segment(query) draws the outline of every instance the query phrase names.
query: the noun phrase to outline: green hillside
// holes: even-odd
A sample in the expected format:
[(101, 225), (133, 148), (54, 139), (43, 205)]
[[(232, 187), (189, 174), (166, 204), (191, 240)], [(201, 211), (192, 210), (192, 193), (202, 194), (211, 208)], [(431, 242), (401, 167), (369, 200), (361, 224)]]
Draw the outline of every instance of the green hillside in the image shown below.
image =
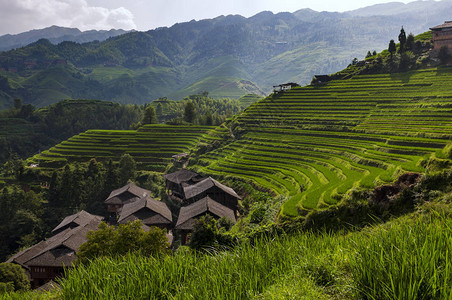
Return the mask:
[[(176, 24), (169, 28), (159, 28), (145, 32), (131, 32), (99, 42), (79, 43), (68, 40), (54, 45), (50, 40), (42, 39), (22, 48), (0, 52), (0, 109), (12, 107), (14, 98), (21, 98), (25, 104), (32, 104), (38, 108), (65, 99), (96, 99), (127, 103), (143, 104), (162, 97), (179, 100), (189, 95), (207, 90), (212, 97), (229, 97), (238, 98), (246, 93), (269, 94), (272, 85), (288, 82), (308, 83), (314, 74), (328, 74), (344, 68), (356, 57), (363, 57), (367, 51), (379, 51), (388, 47), (389, 40), (396, 38), (402, 23), (407, 31), (415, 33), (422, 32), (446, 19), (445, 12), (450, 11), (451, 3), (419, 3), (429, 10), (417, 8), (420, 13), (373, 16), (361, 16), (344, 13), (317, 12), (305, 9), (294, 13), (279, 13), (263, 12), (248, 18), (236, 15), (222, 16), (211, 19)], [(429, 16), (419, 18), (424, 12)]]
[(228, 176), (244, 179), (277, 195), (287, 195), (290, 199), (283, 205), (282, 214), (295, 217), (304, 209), (313, 209), (337, 204), (348, 191), (357, 187), (371, 188), (379, 184), (393, 181), (398, 174), (407, 171), (420, 172), (424, 170), (422, 161), (436, 151), (445, 147), (452, 137), (451, 117), (452, 109), (452, 91), (450, 84), (452, 77), (452, 68), (436, 68), (396, 74), (361, 75), (345, 80), (336, 80), (322, 86), (311, 86), (295, 88), (281, 95), (272, 95), (251, 106), (227, 125), (231, 128), (236, 137), (223, 146), (200, 156), (197, 168), (204, 173)]
[(64, 166), (67, 162), (88, 162), (92, 157), (99, 161), (106, 161), (110, 159), (118, 162), (122, 154), (127, 153), (133, 157), (141, 169), (145, 169), (162, 172), (172, 160), (172, 156), (183, 152), (194, 146), (206, 133), (215, 127), (201, 126), (146, 125), (137, 130), (89, 130), (86, 132), (75, 136), (33, 157), (30, 161), (35, 163), (39, 162), (40, 166), (44, 168), (48, 167), (52, 168)]

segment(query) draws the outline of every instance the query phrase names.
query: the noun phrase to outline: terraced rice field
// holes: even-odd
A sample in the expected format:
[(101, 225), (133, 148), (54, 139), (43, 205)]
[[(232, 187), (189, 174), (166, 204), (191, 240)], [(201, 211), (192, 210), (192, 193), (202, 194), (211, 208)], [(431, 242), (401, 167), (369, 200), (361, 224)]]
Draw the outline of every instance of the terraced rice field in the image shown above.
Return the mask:
[(278, 97), (269, 97), (249, 107), (237, 119), (233, 127), (240, 126), (246, 133), (227, 145), (203, 155), (200, 160), (202, 172), (243, 178), (277, 194), (284, 194), (290, 197), (283, 207), (283, 215), (296, 216), (301, 209), (311, 209), (336, 204), (348, 190), (354, 187), (372, 188), (376, 185), (394, 180), (399, 173), (406, 171), (423, 172), (423, 168), (418, 164), (420, 160), (445, 146), (452, 139), (452, 68), (422, 70), (400, 74), (363, 75), (344, 80), (333, 81), (324, 86), (315, 87), (311, 86), (295, 88)]
[[(133, 130), (89, 130), (57, 145), (46, 151), (42, 152), (39, 158), (40, 166), (45, 167), (51, 167), (60, 166), (68, 161), (70, 162), (75, 161), (83, 162), (95, 158), (100, 161), (105, 161), (109, 159), (116, 161), (125, 153), (132, 155), (141, 168), (157, 171), (163, 171), (172, 160), (172, 156), (186, 151), (191, 147), (197, 144), (200, 139), (210, 130), (215, 127), (203, 126), (184, 126), (162, 125), (145, 125), (137, 131)], [(35, 156), (32, 160), (37, 161), (39, 157)]]

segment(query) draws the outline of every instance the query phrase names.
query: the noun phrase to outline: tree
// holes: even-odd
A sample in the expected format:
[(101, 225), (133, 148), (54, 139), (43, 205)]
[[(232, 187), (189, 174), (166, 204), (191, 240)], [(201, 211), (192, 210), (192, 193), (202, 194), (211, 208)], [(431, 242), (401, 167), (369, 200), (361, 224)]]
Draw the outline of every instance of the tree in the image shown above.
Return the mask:
[(368, 58), (372, 56), (372, 53), (369, 51), (368, 51), (365, 58)]
[(372, 53), (372, 56), (376, 56), (377, 54), (376, 50), (375, 49)]
[(155, 110), (153, 106), (150, 105), (146, 107), (144, 115), (142, 122), (143, 125), (148, 124), (154, 124), (158, 123), (157, 115)]
[(446, 46), (442, 46), (439, 51), (438, 53), (438, 57), (440, 60), (442, 64), (446, 64), (449, 58), (448, 47)]
[(405, 49), (409, 51), (410, 51), (414, 50), (414, 46), (415, 42), (414, 39), (414, 35), (411, 33), (410, 33), (407, 38), (406, 41)]
[(216, 220), (210, 215), (206, 215), (199, 218), (194, 225), (194, 229), (189, 242), (189, 245), (191, 248), (200, 250), (200, 249), (212, 247), (215, 243), (217, 239), (218, 231)]
[(389, 46), (388, 49), (389, 53), (390, 52), (391, 58), (392, 60), (393, 55), (396, 51), (396, 45), (394, 41), (395, 40), (390, 40)]
[(189, 123), (193, 123), (195, 119), (196, 115), (195, 106), (193, 102), (192, 101), (188, 101), (185, 106), (184, 113), (184, 120)]
[(127, 153), (122, 155), (119, 164), (119, 171), (120, 183), (121, 185), (126, 184), (129, 179), (134, 179), (135, 177), (136, 167), (136, 163), (132, 156)]
[(149, 231), (144, 230), (140, 221), (137, 220), (126, 224), (120, 224), (118, 227), (110, 226), (103, 222), (99, 226), (98, 230), (88, 232), (86, 242), (80, 246), (77, 256), (81, 262), (87, 262), (93, 259), (100, 257), (122, 255), (129, 253), (138, 253), (147, 256), (157, 256), (169, 254), (169, 245), (165, 230), (155, 227), (150, 227)]
[(14, 101), (14, 108), (18, 110), (20, 110), (22, 106), (22, 100), (19, 98), (15, 98)]
[(157, 115), (157, 116), (161, 116), (163, 113), (163, 107), (161, 103), (158, 103), (156, 111)]
[(0, 286), (1, 288), (9, 290), (12, 286), (14, 291), (23, 291), (29, 289), (30, 283), (24, 270), (21, 266), (11, 263), (0, 263), (0, 283), (3, 283), (3, 287)]
[(403, 25), (400, 31), (400, 35), (399, 33), (398, 39), (400, 43), (400, 52), (403, 52), (405, 49), (406, 39), (407, 41), (405, 30), (404, 32)]

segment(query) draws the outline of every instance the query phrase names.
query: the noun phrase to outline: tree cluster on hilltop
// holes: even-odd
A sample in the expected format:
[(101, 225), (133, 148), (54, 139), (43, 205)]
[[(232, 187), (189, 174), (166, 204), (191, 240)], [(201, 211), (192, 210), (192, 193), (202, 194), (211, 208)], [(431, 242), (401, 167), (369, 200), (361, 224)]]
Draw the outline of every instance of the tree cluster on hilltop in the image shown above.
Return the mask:
[(330, 75), (330, 79), (348, 78), (354, 75), (363, 74), (369, 74), (388, 73), (401, 72), (438, 65), (439, 62), (431, 55), (432, 43), (432, 33), (431, 31), (415, 36), (411, 33), (407, 36), (403, 26), (398, 36), (398, 44), (393, 39), (389, 42), (387, 50), (384, 50), (380, 53), (370, 53), (370, 50), (363, 61), (359, 61), (356, 57), (346, 69)]

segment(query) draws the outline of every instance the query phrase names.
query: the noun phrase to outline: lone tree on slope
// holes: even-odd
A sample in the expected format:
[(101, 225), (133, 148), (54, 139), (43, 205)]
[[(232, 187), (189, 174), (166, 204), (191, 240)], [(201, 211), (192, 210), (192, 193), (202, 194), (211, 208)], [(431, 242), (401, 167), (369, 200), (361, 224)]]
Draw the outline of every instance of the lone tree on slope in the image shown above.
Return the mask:
[(195, 106), (192, 101), (188, 101), (185, 106), (184, 115), (184, 120), (189, 123), (193, 123), (195, 119), (196, 115)]
[(388, 49), (389, 53), (390, 51), (391, 59), (393, 58), (393, 55), (396, 51), (396, 45), (394, 41), (395, 40), (390, 40), (389, 46)]
[(142, 122), (143, 126), (145, 124), (154, 124), (158, 123), (157, 115), (155, 110), (154, 107), (149, 105), (150, 106), (146, 107), (144, 115)]
[(398, 50), (402, 53), (405, 49), (406, 40), (407, 38), (406, 39), (406, 34), (403, 28), (403, 25), (400, 32), (400, 33), (398, 37), (398, 39), (400, 43), (400, 50)]

